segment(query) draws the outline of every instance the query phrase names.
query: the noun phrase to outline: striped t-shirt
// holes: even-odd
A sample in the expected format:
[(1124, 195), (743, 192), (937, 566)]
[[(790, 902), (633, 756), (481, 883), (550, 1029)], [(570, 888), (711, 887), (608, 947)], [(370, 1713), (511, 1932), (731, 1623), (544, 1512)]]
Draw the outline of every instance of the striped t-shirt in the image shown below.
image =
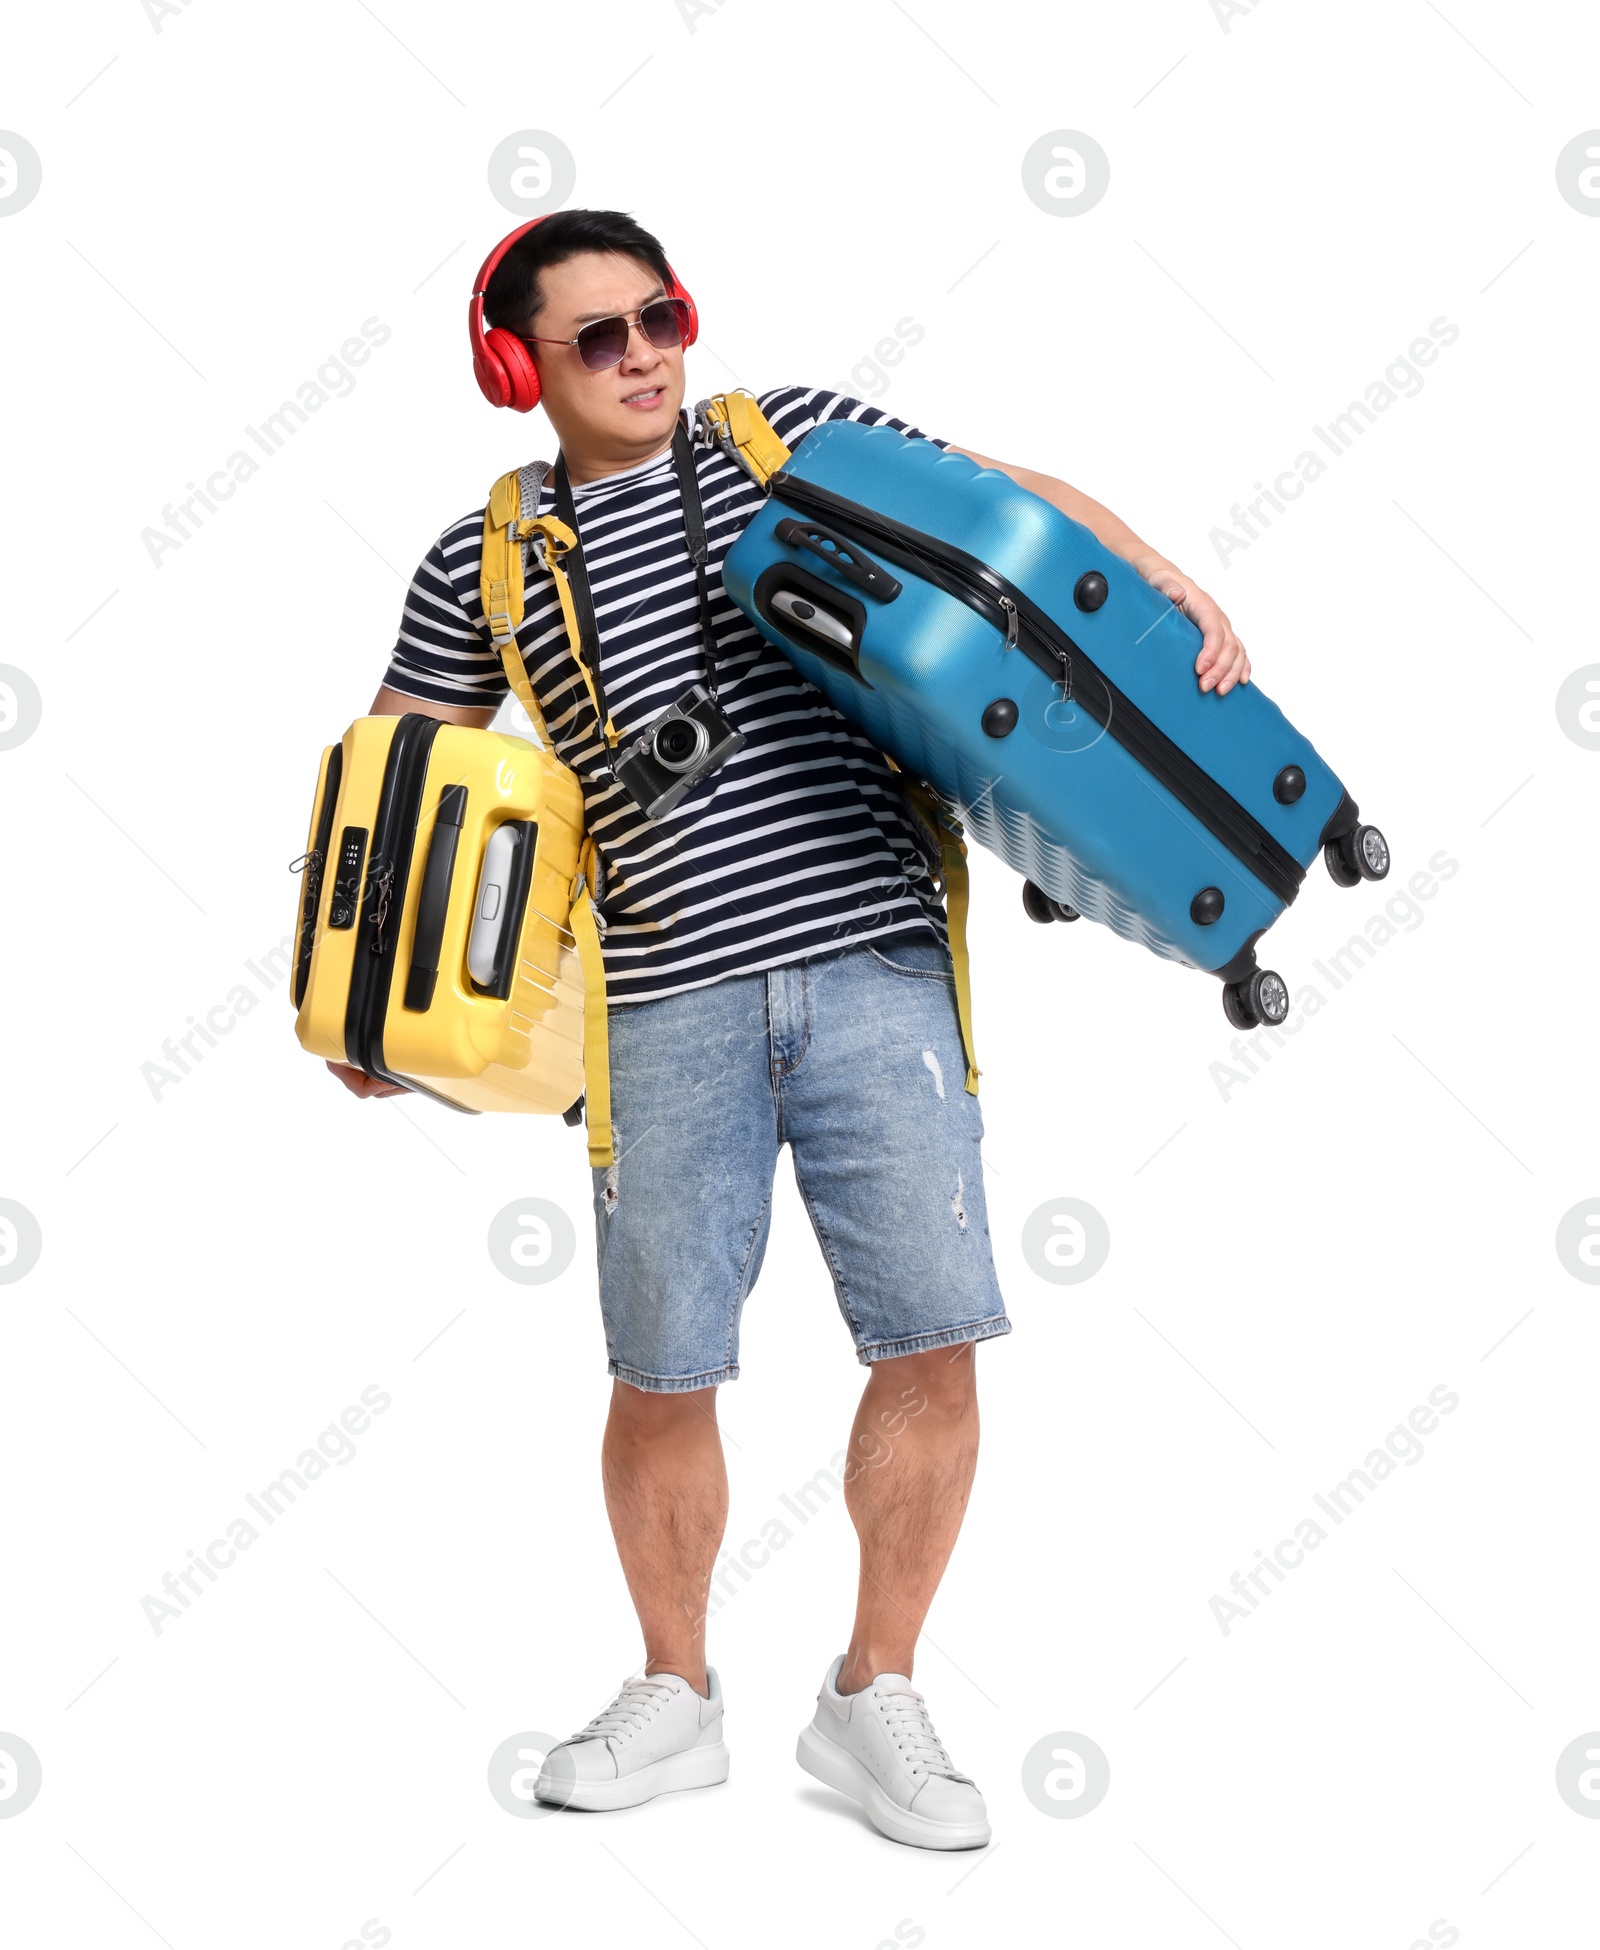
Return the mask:
[[(880, 752), (748, 622), (723, 588), (722, 561), (764, 499), (748, 475), (708, 441), (695, 441), (693, 452), (706, 527), (718, 703), (745, 738), (745, 745), (663, 817), (651, 822), (608, 772), (606, 746), (568, 644), (553, 580), (530, 563), (519, 644), (558, 755), (578, 775), (602, 868), (601, 918), (608, 999), (615, 1003), (644, 1001), (886, 936), (947, 938), (944, 909), (930, 872), (938, 862)], [(571, 489), (600, 640), (601, 687), (622, 746), (704, 674), (700, 617), (671, 453)], [(509, 689), (485, 625), (479, 590), (482, 507), (446, 528), (412, 579), (385, 684), (398, 692), (443, 704), (497, 706)], [(791, 387), (762, 394), (761, 410), (791, 450), (822, 420), (849, 419), (922, 435), (876, 409), (836, 393)], [(554, 489), (547, 479), (536, 512), (553, 512)]]

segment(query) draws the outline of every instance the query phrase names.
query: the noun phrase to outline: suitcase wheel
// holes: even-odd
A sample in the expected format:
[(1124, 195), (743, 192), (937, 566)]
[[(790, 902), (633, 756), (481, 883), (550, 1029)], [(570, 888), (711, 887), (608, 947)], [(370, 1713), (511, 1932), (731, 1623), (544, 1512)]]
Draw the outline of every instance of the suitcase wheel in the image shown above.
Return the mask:
[(1258, 969), (1244, 981), (1225, 985), (1223, 991), (1223, 1007), (1228, 1020), (1236, 1029), (1249, 1030), (1265, 1025), (1276, 1026), (1284, 1021), (1288, 1013), (1289, 995), (1286, 983), (1275, 971)]
[(1390, 865), (1390, 855), (1386, 840), (1380, 830), (1371, 825), (1358, 825), (1349, 833), (1327, 843), (1323, 850), (1325, 863), (1329, 873), (1337, 885), (1348, 888), (1356, 885), (1363, 879), (1377, 881), (1386, 878)]
[(1030, 880), (1025, 880), (1022, 892), (1022, 900), (1026, 912), (1031, 919), (1042, 924), (1058, 921), (1070, 922), (1081, 918), (1079, 912), (1066, 903), (1056, 901), (1047, 895)]

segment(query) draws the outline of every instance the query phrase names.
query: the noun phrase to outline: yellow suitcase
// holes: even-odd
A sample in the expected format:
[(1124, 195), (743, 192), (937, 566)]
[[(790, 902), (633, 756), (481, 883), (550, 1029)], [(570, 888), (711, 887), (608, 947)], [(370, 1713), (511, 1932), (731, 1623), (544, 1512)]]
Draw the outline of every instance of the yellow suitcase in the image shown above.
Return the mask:
[(582, 792), (573, 773), (525, 740), (409, 714), (398, 718), (360, 718), (323, 757), (306, 853), (294, 980), (298, 1039), (307, 1050), (473, 1111), (567, 1112), (584, 1092), (584, 973), (569, 920), (583, 836)]
[(560, 1112), (573, 1122), (584, 1102), (591, 1165), (612, 1163), (603, 960), (592, 897), (596, 864), (577, 776), (557, 758), (514, 637), (523, 615), (523, 550), (532, 547), (556, 574), (575, 642), (576, 627), (559, 558), (576, 540), (560, 522), (522, 517), (524, 491), (534, 506), (543, 463), (498, 480), (486, 508), (481, 582), (485, 613), (510, 683), (538, 730), (544, 747), (495, 731), (448, 724), (421, 713), (358, 719), (322, 759), (305, 853), (292, 994), (298, 1039), (306, 1050), (468, 1111)]

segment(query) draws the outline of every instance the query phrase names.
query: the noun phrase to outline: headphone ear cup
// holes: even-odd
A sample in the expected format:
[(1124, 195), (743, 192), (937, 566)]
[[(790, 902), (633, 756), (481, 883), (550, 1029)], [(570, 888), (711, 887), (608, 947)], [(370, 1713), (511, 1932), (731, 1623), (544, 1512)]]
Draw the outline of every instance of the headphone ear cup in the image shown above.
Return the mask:
[(679, 281), (675, 272), (671, 272), (671, 285), (669, 295), (682, 300), (688, 306), (689, 320), (688, 332), (683, 342), (685, 349), (695, 344), (698, 336), (698, 311), (691, 294)]
[(508, 378), (498, 360), (486, 350), (476, 350), (473, 357), (474, 374), (481, 393), (492, 406), (500, 407), (508, 404), (510, 389)]
[(540, 395), (539, 374), (528, 347), (518, 336), (502, 328), (492, 328), (483, 335), (483, 354), (474, 362), (481, 389), (493, 404), (509, 407), (520, 412), (530, 411), (537, 405)]

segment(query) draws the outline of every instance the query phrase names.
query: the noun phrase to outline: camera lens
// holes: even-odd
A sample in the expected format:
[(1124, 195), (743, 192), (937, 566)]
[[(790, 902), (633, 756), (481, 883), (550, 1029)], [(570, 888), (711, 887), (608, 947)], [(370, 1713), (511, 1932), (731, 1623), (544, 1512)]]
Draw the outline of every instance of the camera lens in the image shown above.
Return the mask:
[(653, 742), (654, 756), (663, 767), (677, 773), (685, 772), (703, 756), (709, 747), (709, 738), (703, 726), (686, 716), (675, 715), (665, 718), (655, 731)]

